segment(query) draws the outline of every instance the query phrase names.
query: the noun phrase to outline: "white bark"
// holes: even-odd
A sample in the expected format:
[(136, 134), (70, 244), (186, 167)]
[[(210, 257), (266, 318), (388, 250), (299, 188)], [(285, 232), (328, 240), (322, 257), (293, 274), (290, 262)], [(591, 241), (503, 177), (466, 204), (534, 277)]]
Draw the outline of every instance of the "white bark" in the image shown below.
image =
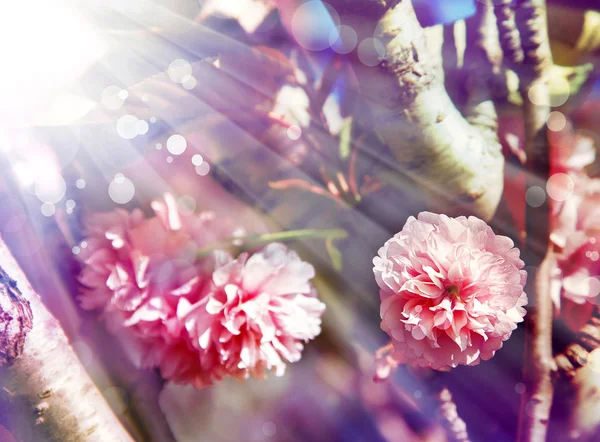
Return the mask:
[(49, 441), (74, 442), (128, 442), (133, 440), (120, 423), (86, 372), (69, 343), (57, 320), (51, 315), (32, 288), (26, 277), (4, 242), (0, 238), (0, 268), (4, 274), (4, 280), (11, 279), (17, 283), (12, 285), (30, 305), (33, 318), (31, 330), (27, 333), (21, 354), (0, 370), (0, 384), (4, 390), (4, 396), (17, 408), (21, 408), (26, 426), (13, 429), (15, 433), (24, 432), (33, 436), (27, 439), (39, 442)]

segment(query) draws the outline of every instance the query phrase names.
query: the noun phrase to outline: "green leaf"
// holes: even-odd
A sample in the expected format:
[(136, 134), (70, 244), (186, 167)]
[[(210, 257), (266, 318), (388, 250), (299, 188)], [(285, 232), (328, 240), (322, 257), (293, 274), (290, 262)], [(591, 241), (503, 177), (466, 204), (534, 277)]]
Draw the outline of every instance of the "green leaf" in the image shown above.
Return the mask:
[(215, 250), (220, 249), (240, 249), (238, 250), (249, 249), (264, 244), (275, 242), (282, 242), (298, 240), (304, 238), (323, 238), (329, 240), (345, 238), (349, 235), (345, 229), (326, 229), (322, 230), (316, 229), (301, 229), (299, 230), (294, 230), (271, 233), (259, 234), (254, 234), (243, 237), (234, 237), (201, 249), (197, 253), (197, 258), (200, 259), (208, 255)]
[(352, 125), (353, 121), (352, 117), (348, 117), (344, 119), (344, 120), (340, 129), (339, 138), (340, 138), (339, 149), (339, 154), (341, 159), (345, 159), (349, 158), (351, 151), (351, 145), (352, 139), (351, 135), (352, 131)]
[[(553, 65), (548, 71), (547, 76), (550, 92), (550, 106), (555, 107), (563, 105), (571, 96), (575, 96), (580, 90), (587, 80), (593, 68), (593, 63), (586, 63), (586, 64), (575, 66), (565, 66)], [(507, 84), (509, 92), (508, 101), (520, 107), (523, 102), (519, 90), (519, 80), (517, 74), (510, 70), (507, 73)]]
[(585, 11), (584, 22), (581, 31), (581, 33), (576, 45), (577, 50), (584, 53), (592, 53), (598, 51), (600, 48), (600, 12), (592, 10)]
[(343, 266), (343, 257), (339, 249), (336, 247), (331, 238), (329, 238), (325, 241), (325, 245), (333, 266), (336, 271), (341, 271)]
[(552, 104), (563, 102), (571, 96), (577, 94), (588, 79), (589, 75), (593, 68), (593, 63), (587, 63), (583, 65), (568, 67), (554, 65), (551, 70), (549, 80), (551, 99)]

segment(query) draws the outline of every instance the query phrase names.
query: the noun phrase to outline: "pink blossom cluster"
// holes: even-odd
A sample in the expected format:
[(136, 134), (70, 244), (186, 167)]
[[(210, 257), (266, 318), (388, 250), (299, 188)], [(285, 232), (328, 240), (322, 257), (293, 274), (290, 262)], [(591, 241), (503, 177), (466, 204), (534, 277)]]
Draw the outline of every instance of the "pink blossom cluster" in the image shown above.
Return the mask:
[(316, 292), (310, 281), (315, 275), (312, 265), (302, 261), (297, 254), (279, 243), (273, 243), (252, 254), (243, 253), (236, 257), (226, 250), (215, 249), (203, 257), (198, 257), (198, 251), (246, 233), (213, 213), (184, 214), (179, 211), (175, 199), (167, 194), (164, 199), (151, 203), (156, 216), (148, 218), (139, 210), (93, 214), (86, 222), (87, 245), (79, 256), (84, 264), (80, 277), (82, 287), (81, 304), (84, 309), (101, 311), (109, 329), (135, 350), (137, 366), (148, 368), (159, 367), (162, 377), (201, 388), (228, 375), (236, 378), (263, 377), (268, 370), (282, 376), (288, 363), (300, 360), (304, 343), (318, 335), (324, 306), (316, 297)]
[(475, 217), (451, 217), (425, 212), (416, 218), (410, 217), (401, 231), (385, 243), (373, 261), (376, 281), (380, 288), (382, 329), (390, 335), (393, 347), (382, 348), (378, 368), (378, 377), (385, 377), (397, 363), (410, 363), (442, 370), (461, 365), (472, 365), (491, 358), (524, 317), (527, 298), (523, 290), (526, 280), (523, 261), (519, 257), (519, 252), (509, 238), (495, 234), (486, 223)]
[(584, 168), (595, 161), (595, 149), (591, 139), (574, 134), (566, 129), (564, 134), (554, 136), (551, 152), (552, 174), (562, 173), (570, 178), (565, 183), (570, 187), (564, 190), (570, 195), (562, 201), (551, 200), (553, 217), (551, 239), (558, 251), (558, 267), (555, 271), (556, 282), (553, 286), (552, 296), (556, 306), (560, 308), (566, 322), (572, 329), (577, 329), (587, 321), (600, 293), (600, 180), (589, 177)]

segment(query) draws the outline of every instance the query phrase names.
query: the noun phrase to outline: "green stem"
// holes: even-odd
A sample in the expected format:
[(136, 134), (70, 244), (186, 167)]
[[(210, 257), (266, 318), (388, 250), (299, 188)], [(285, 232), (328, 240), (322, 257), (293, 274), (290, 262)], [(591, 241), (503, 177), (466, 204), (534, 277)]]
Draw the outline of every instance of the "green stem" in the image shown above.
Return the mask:
[(207, 256), (216, 249), (238, 249), (242, 250), (273, 242), (279, 242), (292, 241), (307, 238), (311, 238), (340, 239), (345, 238), (349, 235), (344, 229), (328, 229), (324, 230), (310, 229), (301, 229), (299, 230), (294, 230), (271, 233), (259, 234), (253, 234), (242, 237), (233, 237), (223, 241), (201, 249), (197, 252), (197, 258), (200, 259)]

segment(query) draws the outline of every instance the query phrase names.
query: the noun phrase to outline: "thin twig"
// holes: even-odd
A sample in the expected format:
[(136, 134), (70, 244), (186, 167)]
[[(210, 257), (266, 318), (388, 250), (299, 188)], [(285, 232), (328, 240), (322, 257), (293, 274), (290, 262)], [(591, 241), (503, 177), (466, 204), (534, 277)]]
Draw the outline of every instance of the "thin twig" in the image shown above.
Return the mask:
[(550, 288), (551, 272), (554, 267), (555, 254), (550, 251), (537, 269), (532, 283), (528, 284), (529, 293), (533, 294), (534, 309), (530, 309), (527, 319), (528, 337), (524, 375), (526, 391), (522, 398), (518, 440), (522, 442), (537, 442), (546, 440), (548, 426), (553, 396), (553, 390), (552, 373), (555, 369), (552, 351), (552, 328), (553, 308), (550, 296)]
[[(547, 200), (539, 207), (526, 206), (525, 257), (527, 265), (536, 268), (535, 277), (530, 279), (528, 291), (530, 295), (530, 313), (526, 320), (529, 329), (524, 375), (527, 393), (523, 395), (520, 427), (518, 439), (523, 442), (544, 441), (546, 438), (553, 396), (552, 372), (554, 365), (552, 349), (552, 325), (553, 309), (550, 293), (550, 285), (551, 273), (556, 259), (549, 241), (549, 205)], [(553, 63), (549, 45), (546, 20), (546, 0), (522, 0), (517, 2), (516, 19), (516, 26), (519, 32), (523, 51), (523, 63), (517, 70), (520, 80), (520, 88), (524, 103), (526, 167), (528, 172), (527, 189), (540, 180), (545, 183), (549, 177), (549, 145), (547, 135), (546, 121), (550, 111), (549, 102), (549, 89), (545, 74)]]

